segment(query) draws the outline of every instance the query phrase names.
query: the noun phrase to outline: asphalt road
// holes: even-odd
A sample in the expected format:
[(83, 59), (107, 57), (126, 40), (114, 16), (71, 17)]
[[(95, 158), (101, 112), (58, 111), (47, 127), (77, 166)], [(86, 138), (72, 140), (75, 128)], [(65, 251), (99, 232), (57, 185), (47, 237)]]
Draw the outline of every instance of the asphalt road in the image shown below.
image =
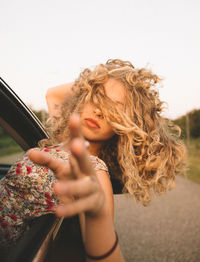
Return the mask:
[(115, 195), (115, 227), (118, 234), (121, 248), (126, 262), (200, 262), (200, 185), (178, 176), (176, 185), (174, 189), (166, 194), (159, 197), (154, 198), (150, 206), (146, 207), (136, 203), (126, 195)]

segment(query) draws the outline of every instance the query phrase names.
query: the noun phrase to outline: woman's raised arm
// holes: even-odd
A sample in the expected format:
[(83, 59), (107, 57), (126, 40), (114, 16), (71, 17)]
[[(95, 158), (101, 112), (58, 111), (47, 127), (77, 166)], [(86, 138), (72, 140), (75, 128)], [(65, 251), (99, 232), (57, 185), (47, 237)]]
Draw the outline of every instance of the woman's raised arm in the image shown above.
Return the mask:
[(48, 108), (49, 113), (51, 117), (59, 117), (60, 113), (60, 109), (63, 102), (66, 97), (71, 95), (73, 83), (68, 83), (64, 84), (54, 87), (48, 89), (46, 95), (46, 100)]

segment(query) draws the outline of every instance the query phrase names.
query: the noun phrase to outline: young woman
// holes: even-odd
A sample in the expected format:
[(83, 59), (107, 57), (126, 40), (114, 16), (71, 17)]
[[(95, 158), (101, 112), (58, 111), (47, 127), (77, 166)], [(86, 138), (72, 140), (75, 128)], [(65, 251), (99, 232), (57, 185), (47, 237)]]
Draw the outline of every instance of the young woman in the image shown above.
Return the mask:
[[(122, 182), (124, 192), (128, 192), (136, 199), (145, 205), (149, 203), (152, 198), (153, 193), (161, 194), (174, 187), (175, 175), (180, 173), (184, 167), (185, 147), (179, 139), (180, 129), (169, 120), (162, 116), (163, 108), (163, 103), (159, 98), (157, 88), (160, 82), (160, 78), (149, 70), (143, 68), (139, 69), (135, 68), (130, 62), (115, 59), (99, 65), (92, 70), (88, 68), (83, 71), (75, 82), (49, 89), (46, 97), (52, 122), (51, 136), (52, 138), (51, 143), (65, 141), (69, 134), (69, 130), (65, 128), (72, 111), (84, 115), (84, 106), (89, 113), (86, 115), (86, 122), (84, 117), (81, 122), (83, 135), (90, 143), (89, 151), (92, 155), (96, 155), (106, 163), (110, 175), (118, 179)], [(101, 123), (108, 125), (112, 131), (112, 136), (103, 134), (103, 139), (98, 137), (106, 129)], [(97, 122), (93, 126), (89, 125), (87, 118), (91, 118), (91, 122)]]
[[(92, 70), (86, 68), (73, 84), (69, 84), (66, 97), (62, 99), (65, 86), (54, 89), (54, 102), (47, 100), (52, 117), (49, 130), (51, 139), (40, 141), (41, 151), (47, 151), (56, 158), (61, 158), (70, 163), (67, 171), (62, 168), (64, 164), (58, 161), (57, 168), (53, 167), (57, 174), (61, 172), (60, 177), (66, 176), (71, 181), (61, 181), (54, 189), (58, 196), (57, 198), (52, 189), (52, 185), (56, 180), (54, 173), (50, 172), (51, 160), (43, 161), (48, 168), (34, 165), (26, 154), (22, 161), (13, 166), (1, 185), (4, 198), (10, 201), (11, 196), (18, 194), (17, 198), (13, 199), (9, 212), (3, 205), (1, 212), (3, 227), (8, 222), (6, 234), (17, 236), (9, 239), (15, 240), (27, 230), (28, 222), (33, 218), (49, 212), (53, 212), (53, 206), (58, 203), (58, 198), (64, 204), (56, 210), (57, 214), (66, 216), (83, 212), (81, 223), (86, 250), (91, 260), (95, 258), (89, 255), (100, 257), (105, 251), (107, 261), (123, 261), (114, 259), (115, 254), (120, 254), (119, 249), (116, 244), (112, 222), (113, 214), (113, 196), (110, 176), (118, 179), (123, 186), (123, 192), (128, 192), (145, 206), (151, 201), (153, 192), (160, 194), (173, 187), (176, 175), (182, 171), (184, 163), (185, 148), (178, 139), (179, 131), (170, 121), (162, 117), (162, 104), (155, 89), (160, 80), (158, 76), (146, 69), (135, 69), (131, 62), (116, 60), (110, 60), (105, 64), (100, 64)], [(85, 158), (78, 158), (80, 146), (72, 146), (78, 135), (78, 124), (70, 123), (70, 117), (74, 113), (80, 115), (81, 133), (85, 140), (89, 141), (88, 151), (90, 156)], [(80, 182), (83, 177), (89, 184), (82, 186), (82, 191), (70, 189), (72, 181)], [(91, 160), (95, 172), (94, 176), (85, 168)], [(17, 204), (24, 211), (24, 215), (13, 213)], [(17, 219), (23, 227), (16, 232), (15, 226)], [(79, 196), (72, 199), (73, 205), (65, 198), (75, 196)], [(60, 112), (53, 109), (56, 102), (56, 109), (62, 104)], [(99, 195), (106, 197), (102, 203)], [(37, 164), (43, 164), (36, 159), (32, 158)], [(87, 176), (95, 178), (95, 183), (90, 183), (92, 179)], [(98, 192), (96, 195), (91, 192)], [(112, 231), (107, 230), (108, 226)], [(19, 190), (23, 196), (19, 195)], [(110, 250), (105, 249), (110, 246)]]

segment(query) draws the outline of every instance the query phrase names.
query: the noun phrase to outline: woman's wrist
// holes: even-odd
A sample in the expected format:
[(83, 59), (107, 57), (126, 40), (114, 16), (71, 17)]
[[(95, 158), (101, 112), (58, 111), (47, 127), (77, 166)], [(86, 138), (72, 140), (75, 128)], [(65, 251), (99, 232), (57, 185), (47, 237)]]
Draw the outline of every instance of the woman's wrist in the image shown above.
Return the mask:
[[(108, 257), (116, 257), (116, 255), (115, 250), (117, 250), (116, 252), (119, 253), (118, 242), (118, 240), (116, 236), (114, 226), (111, 215), (108, 208), (106, 208), (106, 204), (98, 214), (92, 216), (87, 214), (85, 218), (85, 243), (84, 241), (85, 246), (86, 254), (89, 260), (100, 260), (105, 259)], [(91, 241), (91, 239), (95, 239), (95, 241)], [(117, 260), (113, 260), (111, 261), (115, 261)]]
[(88, 219), (92, 219), (90, 220), (97, 219), (104, 219), (108, 217), (112, 217), (111, 216), (109, 208), (107, 201), (105, 201), (105, 197), (103, 195), (103, 199), (102, 202), (103, 202), (100, 206), (96, 206), (96, 208), (95, 209), (91, 211), (85, 212), (85, 217)]

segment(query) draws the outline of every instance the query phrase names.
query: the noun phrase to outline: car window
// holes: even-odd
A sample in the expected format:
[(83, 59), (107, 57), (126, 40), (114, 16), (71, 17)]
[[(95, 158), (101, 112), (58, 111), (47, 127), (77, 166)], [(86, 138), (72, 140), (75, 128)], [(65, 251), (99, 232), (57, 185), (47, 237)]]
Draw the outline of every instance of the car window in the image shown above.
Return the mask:
[(21, 157), (24, 151), (23, 150), (8, 133), (1, 127), (0, 128), (0, 164), (12, 164), (18, 159)]

